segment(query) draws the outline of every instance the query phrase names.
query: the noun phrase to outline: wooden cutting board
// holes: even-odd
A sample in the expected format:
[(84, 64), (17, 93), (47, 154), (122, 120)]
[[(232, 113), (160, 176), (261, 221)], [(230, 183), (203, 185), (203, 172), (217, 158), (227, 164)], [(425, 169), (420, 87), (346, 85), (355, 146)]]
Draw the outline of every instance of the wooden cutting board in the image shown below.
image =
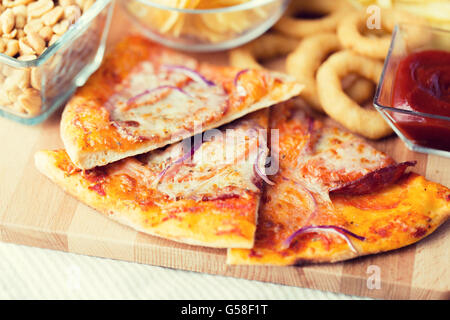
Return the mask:
[[(229, 266), (225, 264), (226, 250), (189, 246), (143, 234), (109, 220), (66, 194), (38, 172), (34, 165), (33, 153), (41, 149), (55, 149), (63, 146), (59, 134), (59, 124), (61, 110), (43, 124), (32, 127), (25, 126), (0, 118), (0, 222), (0, 237), (1, 241), (88, 255), (136, 262), (173, 268), (304, 287), (361, 296), (391, 299), (450, 299), (450, 275), (448, 269), (450, 258), (450, 222), (443, 225), (433, 234), (419, 243), (392, 252), (359, 258), (354, 260), (336, 264), (312, 265), (300, 267), (281, 267)], [(374, 143), (376, 147), (394, 157), (398, 161), (417, 159), (419, 164), (413, 170), (434, 181), (450, 187), (450, 159), (415, 153), (408, 150), (398, 138), (393, 137)], [(117, 7), (110, 38), (110, 45), (122, 37), (126, 19)], [(226, 62), (226, 54), (209, 54), (198, 56), (203, 59)], [(373, 281), (378, 275), (381, 281), (379, 287)]]

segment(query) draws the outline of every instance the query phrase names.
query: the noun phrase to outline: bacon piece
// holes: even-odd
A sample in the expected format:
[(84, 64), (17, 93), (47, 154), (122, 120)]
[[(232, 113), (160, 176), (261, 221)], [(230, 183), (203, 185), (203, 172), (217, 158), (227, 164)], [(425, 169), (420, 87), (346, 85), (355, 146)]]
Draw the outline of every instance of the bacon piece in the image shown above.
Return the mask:
[(100, 195), (102, 196), (106, 196), (106, 192), (105, 192), (102, 184), (101, 183), (97, 183), (97, 184), (88, 187), (89, 189), (96, 192)]
[(418, 161), (407, 161), (401, 163), (390, 165), (371, 172), (358, 179), (329, 190), (329, 195), (361, 195), (374, 192), (394, 183), (401, 177), (409, 166), (414, 166)]
[(103, 182), (107, 176), (107, 174), (104, 167), (95, 167), (95, 168), (82, 171), (82, 176), (88, 181), (92, 183), (96, 183)]

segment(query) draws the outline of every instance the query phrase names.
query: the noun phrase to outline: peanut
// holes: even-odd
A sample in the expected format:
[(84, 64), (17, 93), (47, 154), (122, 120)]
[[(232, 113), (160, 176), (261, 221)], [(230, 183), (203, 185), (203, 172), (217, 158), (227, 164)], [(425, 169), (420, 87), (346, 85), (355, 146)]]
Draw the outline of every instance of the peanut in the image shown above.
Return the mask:
[(56, 34), (61, 36), (63, 34), (68, 30), (69, 25), (69, 21), (67, 20), (62, 20), (61, 22), (53, 26), (53, 32)]
[(16, 75), (15, 70), (12, 70), (8, 76), (7, 74), (8, 80), (9, 81), (4, 82), (2, 89), (3, 91), (4, 89), (7, 93), (15, 90), (18, 89), (18, 86), (16, 82), (15, 83)]
[(64, 18), (69, 21), (70, 24), (73, 24), (81, 15), (82, 14), (81, 11), (80, 7), (79, 7), (75, 5), (71, 5), (64, 8)]
[(36, 59), (38, 57), (35, 55), (24, 55), (17, 58), (17, 59), (21, 61), (28, 61)]
[(30, 83), (32, 87), (36, 89), (41, 90), (41, 71), (37, 68), (33, 68), (31, 69), (30, 78)]
[(8, 77), (12, 75), (15, 69), (14, 68), (7, 65), (3, 65), (3, 66), (1, 70), (2, 74), (6, 77)]
[(59, 4), (63, 7), (69, 6), (75, 4), (75, 1), (73, 0), (59, 0)]
[(23, 92), (18, 98), (18, 102), (20, 106), (24, 109), (27, 114), (31, 115), (38, 114), (40, 111), (42, 103), (41, 97), (39, 91), (33, 88), (28, 88), (23, 91)]
[(43, 52), (46, 48), (46, 43), (39, 35), (39, 34), (32, 32), (31, 32), (27, 35), (27, 39), (28, 43), (32, 48), (38, 55), (42, 54)]
[(34, 0), (3, 0), (3, 5), (8, 8), (15, 7), (22, 5), (26, 5), (33, 1)]
[(4, 34), (8, 34), (13, 31), (15, 23), (15, 18), (14, 14), (12, 10), (8, 8), (1, 14), (0, 19), (1, 27), (2, 31)]
[(26, 35), (23, 29), (19, 29), (17, 30), (17, 34), (16, 38), (19, 39), (20, 39), (26, 36)]
[(46, 26), (52, 26), (58, 22), (61, 18), (63, 16), (64, 12), (63, 8), (61, 6), (57, 6), (42, 16), (42, 20)]
[(27, 6), (23, 4), (24, 5), (20, 5), (13, 7), (12, 8), (13, 13), (17, 16), (24, 16), (26, 19), (27, 13)]
[(0, 38), (0, 53), (4, 53), (6, 49), (6, 41), (4, 39)]
[(37, 33), (43, 28), (43, 24), (41, 20), (39, 19), (33, 19), (35, 20), (31, 20), (25, 25), (24, 30), (27, 34), (31, 32), (33, 32)]
[[(32, 71), (28, 68), (22, 68), (24, 69), (19, 69), (15, 70), (9, 78), (9, 82), (14, 83), (15, 86), (23, 90), (24, 89), (28, 88), (30, 84), (30, 71)], [(3, 87), (8, 91), (7, 87)]]
[(8, 106), (11, 102), (11, 101), (8, 96), (6, 91), (2, 90), (0, 90), (0, 105), (3, 106)]
[(10, 33), (5, 33), (1, 36), (5, 39), (12, 39), (16, 38), (17, 34), (17, 29), (12, 30)]
[(21, 55), (33, 55), (36, 53), (29, 43), (28, 42), (28, 37), (24, 37), (24, 38), (19, 39), (19, 50)]
[(59, 41), (60, 36), (56, 34), (53, 34), (50, 40), (49, 41), (48, 45), (50, 46), (54, 44), (58, 39)]
[(51, 38), (53, 34), (52, 28), (49, 26), (44, 26), (39, 32), (39, 36), (43, 38), (44, 40), (44, 41), (48, 42)]
[(32, 18), (35, 18), (40, 17), (49, 11), (54, 7), (54, 2), (51, 0), (38, 0), (37, 2), (33, 2), (28, 5), (28, 16)]
[(12, 88), (11, 89), (6, 91), (8, 98), (12, 101), (17, 101), (18, 98), (22, 92), (22, 90), (16, 86)]
[(16, 15), (15, 18), (15, 27), (19, 29), (23, 29), (25, 27), (26, 23), (26, 16), (20, 15)]
[(12, 39), (7, 41), (7, 45), (6, 50), (4, 53), (9, 56), (13, 57), (14, 56), (18, 53), (20, 48), (19, 45), (19, 41), (14, 39)]

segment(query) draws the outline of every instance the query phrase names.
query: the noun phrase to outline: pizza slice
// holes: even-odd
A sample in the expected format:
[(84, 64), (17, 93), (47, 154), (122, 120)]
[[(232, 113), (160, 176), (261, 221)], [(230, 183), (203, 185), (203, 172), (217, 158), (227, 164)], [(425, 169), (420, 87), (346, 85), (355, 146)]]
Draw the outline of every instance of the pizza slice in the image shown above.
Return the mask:
[(265, 188), (261, 203), (254, 247), (250, 249), (229, 249), (226, 263), (235, 264), (293, 265), (305, 262), (336, 262), (364, 255), (396, 249), (416, 242), (430, 234), (450, 217), (450, 190), (444, 186), (431, 182), (416, 174), (404, 172), (409, 167), (414, 166), (415, 162), (396, 163), (390, 158), (353, 135), (336, 128), (328, 126), (291, 106), (285, 105), (272, 109), (270, 128), (279, 132), (279, 148), (270, 150), (272, 154), (278, 154), (279, 170), (271, 179), (273, 183)]
[(81, 169), (74, 165), (65, 150), (51, 151), (40, 151), (35, 156), (35, 162), (38, 169), (67, 192), (112, 219), (145, 233), (189, 244), (213, 247), (233, 247), (252, 248), (262, 185), (262, 172), (267, 153), (266, 135), (268, 118), (268, 109), (261, 110), (229, 124), (220, 130), (213, 129), (164, 148), (134, 157), (129, 157), (108, 165), (86, 170)]
[(241, 69), (201, 63), (190, 57), (169, 49), (138, 36), (129, 36), (119, 43), (96, 73), (91, 76), (86, 85), (79, 89), (66, 106), (61, 120), (61, 136), (68, 154), (73, 163), (80, 168), (87, 169), (107, 164), (127, 157), (147, 152), (176, 142), (193, 135), (194, 131), (205, 131), (230, 122), (252, 112), (288, 99), (299, 94), (303, 86), (284, 74), (259, 70)]

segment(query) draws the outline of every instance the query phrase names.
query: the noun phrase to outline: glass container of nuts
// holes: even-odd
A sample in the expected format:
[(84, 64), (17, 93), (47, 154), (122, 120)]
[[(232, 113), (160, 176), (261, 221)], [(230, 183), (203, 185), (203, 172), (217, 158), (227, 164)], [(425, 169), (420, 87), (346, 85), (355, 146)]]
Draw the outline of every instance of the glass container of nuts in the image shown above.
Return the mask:
[(55, 110), (64, 103), (77, 87), (82, 85), (101, 63), (105, 49), (106, 40), (113, 9), (113, 0), (0, 0), (0, 115), (27, 124), (36, 124), (42, 122)]

